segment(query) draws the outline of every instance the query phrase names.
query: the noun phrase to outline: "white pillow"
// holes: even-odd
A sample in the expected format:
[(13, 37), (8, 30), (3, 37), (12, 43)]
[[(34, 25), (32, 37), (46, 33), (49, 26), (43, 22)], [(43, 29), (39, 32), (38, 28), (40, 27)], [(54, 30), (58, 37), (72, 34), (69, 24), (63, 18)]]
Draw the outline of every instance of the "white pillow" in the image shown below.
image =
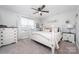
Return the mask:
[(45, 29), (42, 31), (50, 32), (50, 29)]

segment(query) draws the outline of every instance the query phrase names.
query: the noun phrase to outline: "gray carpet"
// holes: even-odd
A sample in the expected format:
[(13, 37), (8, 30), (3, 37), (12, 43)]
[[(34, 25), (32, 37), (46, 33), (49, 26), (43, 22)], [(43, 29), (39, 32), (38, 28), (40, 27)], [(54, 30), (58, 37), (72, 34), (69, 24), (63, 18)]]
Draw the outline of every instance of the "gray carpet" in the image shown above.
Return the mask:
[(67, 42), (65, 41), (61, 41), (59, 45), (61, 47), (57, 50), (58, 54), (78, 54), (79, 52), (78, 48), (77, 47), (74, 43)]
[[(52, 53), (50, 48), (47, 47), (32, 40), (28, 39), (23, 39), (21, 40), (20, 40), (16, 43), (5, 46), (1, 47), (0, 50), (0, 54), (51, 54)], [(79, 53), (79, 52), (76, 45), (75, 44), (63, 41), (61, 41), (59, 45), (61, 47), (59, 49), (54, 52), (57, 54), (74, 54)]]
[(51, 53), (51, 49), (42, 45), (35, 42), (29, 39), (23, 39), (21, 40), (20, 40), (16, 43), (5, 46), (1, 47), (0, 50), (0, 54), (50, 54)]

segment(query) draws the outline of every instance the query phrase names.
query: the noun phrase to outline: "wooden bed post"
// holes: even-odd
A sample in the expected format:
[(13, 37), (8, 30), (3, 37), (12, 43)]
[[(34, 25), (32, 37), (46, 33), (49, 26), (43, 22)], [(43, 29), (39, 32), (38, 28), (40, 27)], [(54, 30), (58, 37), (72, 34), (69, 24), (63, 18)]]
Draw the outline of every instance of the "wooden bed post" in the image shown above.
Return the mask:
[(54, 38), (53, 37), (52, 39), (52, 35), (54, 34), (54, 30), (53, 29), (55, 28), (51, 27), (51, 31), (52, 29), (51, 34), (51, 50), (53, 55), (55, 52), (55, 39), (54, 41), (55, 38), (55, 36), (53, 36)]
[(56, 53), (55, 52), (55, 46), (53, 44), (51, 48), (52, 54)]
[[(52, 54), (56, 53), (55, 52), (55, 48), (58, 47), (56, 40), (55, 33), (57, 33), (57, 28), (54, 26), (52, 26), (51, 29), (52, 30), (51, 33), (51, 37), (52, 47), (51, 45)], [(52, 36), (53, 35), (55, 36)], [(53, 38), (52, 39), (52, 37), (53, 37)]]

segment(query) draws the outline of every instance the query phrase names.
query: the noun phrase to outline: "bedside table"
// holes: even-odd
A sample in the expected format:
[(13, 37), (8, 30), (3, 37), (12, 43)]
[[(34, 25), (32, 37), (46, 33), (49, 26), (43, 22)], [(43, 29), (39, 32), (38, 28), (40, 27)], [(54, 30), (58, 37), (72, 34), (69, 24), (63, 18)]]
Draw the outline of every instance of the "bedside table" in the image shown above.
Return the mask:
[(75, 37), (75, 33), (63, 32), (63, 39), (61, 40), (66, 40), (71, 42), (74, 43), (75, 43), (75, 39), (76, 41)]

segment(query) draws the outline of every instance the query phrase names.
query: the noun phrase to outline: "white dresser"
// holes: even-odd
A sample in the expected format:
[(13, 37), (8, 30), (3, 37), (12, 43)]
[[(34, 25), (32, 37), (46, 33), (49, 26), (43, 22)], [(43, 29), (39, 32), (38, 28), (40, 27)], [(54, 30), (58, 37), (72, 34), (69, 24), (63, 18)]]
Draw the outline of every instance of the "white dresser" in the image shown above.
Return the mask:
[(63, 33), (63, 40), (67, 40), (73, 43), (75, 43), (75, 33)]
[(0, 46), (1, 46), (9, 44), (16, 42), (17, 42), (17, 28), (0, 28)]

